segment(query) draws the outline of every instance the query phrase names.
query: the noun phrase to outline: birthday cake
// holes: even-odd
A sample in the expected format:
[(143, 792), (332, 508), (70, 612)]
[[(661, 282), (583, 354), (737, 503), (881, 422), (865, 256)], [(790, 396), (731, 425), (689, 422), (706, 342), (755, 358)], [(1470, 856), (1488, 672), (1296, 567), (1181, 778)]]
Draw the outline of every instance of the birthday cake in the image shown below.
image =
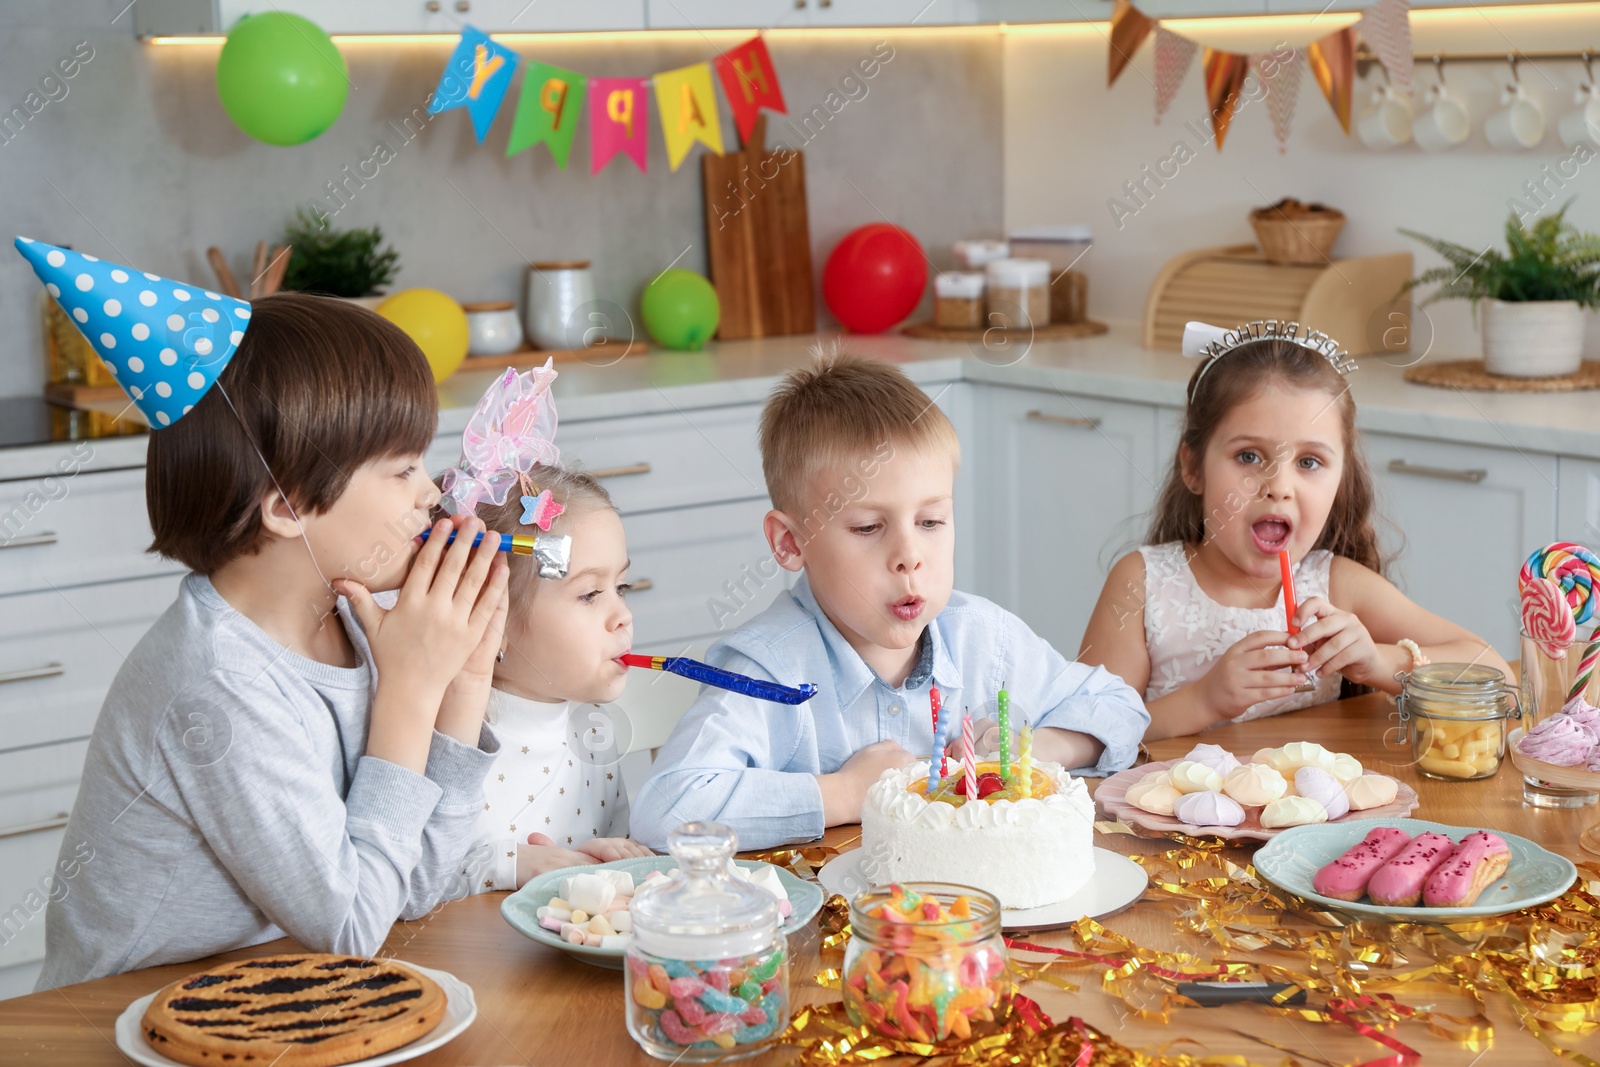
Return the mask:
[(933, 881), (975, 886), (994, 894), (1005, 908), (1020, 909), (1043, 906), (1063, 900), (1085, 885), (1094, 871), (1092, 836), (1094, 805), (1084, 785), (1055, 763), (1033, 762), (1026, 787), (1019, 766), (1013, 762), (1011, 780), (1001, 778), (999, 761), (979, 762), (977, 798), (969, 797), (961, 773), (941, 780), (929, 794), (927, 761), (886, 771), (869, 790), (862, 811), (862, 873), (874, 884)]

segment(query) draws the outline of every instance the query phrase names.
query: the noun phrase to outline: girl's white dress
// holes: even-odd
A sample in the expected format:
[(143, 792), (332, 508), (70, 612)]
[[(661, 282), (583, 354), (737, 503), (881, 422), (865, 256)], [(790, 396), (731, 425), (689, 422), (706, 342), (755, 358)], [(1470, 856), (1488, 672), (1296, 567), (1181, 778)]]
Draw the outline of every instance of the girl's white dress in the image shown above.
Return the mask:
[[(1213, 601), (1200, 587), (1190, 567), (1183, 542), (1140, 547), (1145, 566), (1144, 619), (1150, 674), (1144, 698), (1147, 702), (1163, 697), (1202, 677), (1228, 648), (1251, 633), (1267, 630), (1283, 631), (1286, 624), (1281, 593), (1275, 607), (1259, 609), (1225, 606)], [(1319, 678), (1315, 691), (1254, 704), (1231, 722), (1250, 720), (1335, 700), (1339, 698), (1341, 675), (1332, 672)], [(1316, 549), (1296, 564), (1293, 576), (1297, 599), (1302, 602), (1316, 595), (1327, 599), (1332, 552)]]
[(617, 753), (614, 719), (617, 709), (582, 703), (546, 703), (527, 699), (492, 689), (486, 718), (500, 740), (501, 752), (485, 778), (485, 803), (477, 825), (476, 842), (463, 871), (470, 894), (515, 889), (517, 844), (534, 831), (547, 835), (558, 847), (571, 848), (595, 837), (627, 837), (629, 810)]

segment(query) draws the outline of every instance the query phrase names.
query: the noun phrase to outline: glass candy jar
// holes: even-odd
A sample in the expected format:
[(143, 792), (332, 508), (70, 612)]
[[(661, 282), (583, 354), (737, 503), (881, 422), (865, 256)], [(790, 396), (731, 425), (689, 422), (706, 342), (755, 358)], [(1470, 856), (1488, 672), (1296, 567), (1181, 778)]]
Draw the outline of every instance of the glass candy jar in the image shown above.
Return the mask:
[(727, 874), (737, 841), (732, 830), (719, 824), (698, 822), (680, 826), (669, 835), (668, 850), (680, 866), (670, 877), (641, 885), (629, 907), (635, 934), (624, 961), (627, 1026), (632, 1037), (650, 1055), (673, 1062), (704, 1063), (759, 1053), (788, 1023), (788, 971), (786, 949), (776, 899), (764, 890)]
[(1399, 677), (1403, 685), (1397, 701), (1401, 724), (1401, 743), (1409, 736), (1413, 761), (1419, 772), (1431, 778), (1456, 781), (1484, 778), (1495, 774), (1506, 752), (1507, 720), (1522, 717), (1518, 691), (1498, 669), (1476, 665), (1440, 663), (1421, 666)]
[(850, 907), (852, 935), (847, 948), (844, 967), (843, 998), (850, 1020), (892, 1039), (929, 1043), (971, 1036), (973, 1023), (1003, 1020), (1010, 1012), (1014, 988), (1001, 929), (1001, 908), (995, 896), (976, 888), (940, 883), (905, 883), (857, 894)]

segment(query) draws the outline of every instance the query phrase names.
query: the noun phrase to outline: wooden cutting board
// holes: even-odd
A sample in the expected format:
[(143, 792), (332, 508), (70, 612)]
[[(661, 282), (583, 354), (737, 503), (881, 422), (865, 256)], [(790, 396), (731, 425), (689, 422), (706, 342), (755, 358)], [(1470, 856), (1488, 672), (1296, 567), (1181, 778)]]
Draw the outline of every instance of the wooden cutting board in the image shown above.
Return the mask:
[(722, 308), (717, 338), (727, 340), (814, 332), (815, 310), (803, 157), (799, 151), (765, 152), (766, 116), (758, 118), (747, 143), (737, 152), (702, 157), (710, 274)]

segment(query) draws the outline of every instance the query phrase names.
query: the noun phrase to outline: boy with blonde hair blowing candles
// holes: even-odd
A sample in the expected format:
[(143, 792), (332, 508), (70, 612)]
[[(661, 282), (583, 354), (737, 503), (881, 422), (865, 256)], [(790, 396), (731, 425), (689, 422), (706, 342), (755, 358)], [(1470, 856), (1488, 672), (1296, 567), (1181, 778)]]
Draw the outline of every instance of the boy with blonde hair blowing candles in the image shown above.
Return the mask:
[[(981, 708), (1003, 685), (1011, 695), (1012, 728), (1031, 724), (1033, 755), (1086, 773), (1107, 774), (1131, 765), (1149, 718), (1136, 693), (1109, 672), (1068, 662), (1015, 616), (981, 598), (953, 591), (955, 478), (960, 444), (949, 421), (925, 394), (890, 364), (832, 352), (788, 376), (765, 406), (760, 437), (765, 477), (774, 506), (763, 521), (767, 540), (780, 566), (804, 574), (761, 615), (712, 646), (706, 658), (717, 667), (782, 682), (816, 681), (819, 694), (799, 707), (777, 705), (706, 687), (665, 744), (634, 809), (634, 836), (659, 847), (672, 827), (691, 820), (714, 820), (733, 826), (746, 849), (819, 838), (827, 826), (858, 821), (866, 792), (884, 770), (904, 766), (932, 751), (930, 686), (938, 685), (945, 715), (958, 721), (963, 707)], [(998, 748), (997, 724), (986, 718), (975, 724), (982, 752)]]

